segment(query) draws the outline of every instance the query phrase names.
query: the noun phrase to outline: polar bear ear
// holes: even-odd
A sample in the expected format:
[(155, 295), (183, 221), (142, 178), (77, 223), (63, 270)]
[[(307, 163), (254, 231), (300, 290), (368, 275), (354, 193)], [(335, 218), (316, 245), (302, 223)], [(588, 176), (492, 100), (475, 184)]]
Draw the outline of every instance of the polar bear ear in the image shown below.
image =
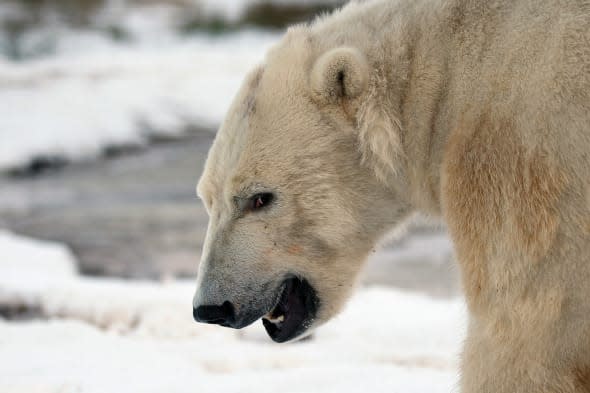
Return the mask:
[(312, 93), (315, 99), (327, 103), (334, 103), (341, 99), (351, 99), (357, 97), (366, 89), (369, 76), (369, 67), (366, 59), (362, 53), (356, 49), (343, 47), (330, 50), (318, 58), (312, 69), (310, 81)]

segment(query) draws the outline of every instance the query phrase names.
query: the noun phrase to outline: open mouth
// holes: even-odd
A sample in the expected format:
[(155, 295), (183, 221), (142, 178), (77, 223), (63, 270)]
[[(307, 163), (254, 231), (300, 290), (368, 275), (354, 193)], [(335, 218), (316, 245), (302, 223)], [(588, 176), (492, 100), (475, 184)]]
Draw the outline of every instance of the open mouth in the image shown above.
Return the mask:
[(317, 310), (319, 303), (317, 296), (313, 288), (306, 280), (293, 277), (285, 280), (281, 286), (282, 290), (277, 303), (271, 311), (263, 317), (262, 322), (268, 334), (273, 341), (281, 343), (290, 340), (299, 336), (311, 326)]

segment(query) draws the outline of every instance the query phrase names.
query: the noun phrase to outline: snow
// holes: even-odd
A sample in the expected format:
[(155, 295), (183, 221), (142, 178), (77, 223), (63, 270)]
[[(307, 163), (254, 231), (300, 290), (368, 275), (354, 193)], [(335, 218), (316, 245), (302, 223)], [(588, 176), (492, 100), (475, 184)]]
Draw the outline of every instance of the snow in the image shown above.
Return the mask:
[[(108, 0), (90, 16), (88, 28), (72, 27), (51, 7), (43, 8), (38, 21), (20, 2), (8, 1), (0, 4), (0, 24), (23, 23), (31, 24), (18, 35), (18, 52), (22, 58), (19, 62), (0, 57), (0, 171), (24, 167), (36, 158), (56, 157), (77, 160), (97, 157), (108, 147), (126, 145), (143, 146), (154, 136), (179, 136), (190, 128), (213, 129), (218, 127), (246, 72), (262, 61), (269, 46), (278, 40), (282, 33), (275, 31), (244, 30), (218, 36), (203, 33), (183, 34), (183, 25), (195, 18), (206, 21), (220, 17), (230, 24), (242, 17), (247, 8), (257, 2), (253, 0), (199, 0), (148, 2), (132, 2), (124, 0)], [(273, 0), (269, 3), (306, 5), (315, 4), (335, 5), (337, 0)], [(13, 36), (0, 30), (0, 52), (11, 53)], [(124, 37), (116, 38), (112, 28), (120, 29)]]
[(75, 259), (69, 250), (62, 245), (23, 238), (4, 231), (0, 231), (0, 304), (20, 302), (24, 305), (29, 305), (39, 301), (38, 299), (41, 293), (56, 286), (65, 281), (69, 281), (76, 277)]
[(389, 247), (378, 251), (378, 257), (388, 263), (394, 261), (397, 263), (417, 263), (426, 261), (430, 264), (435, 265), (441, 265), (448, 261), (453, 256), (453, 246), (447, 234), (445, 233), (435, 233), (431, 234), (423, 234), (419, 236), (409, 236), (400, 244), (393, 248)]
[(25, 321), (0, 321), (0, 393), (37, 392), (194, 392), (357, 392), (361, 391), (422, 393), (454, 392), (457, 380), (457, 355), (465, 327), (464, 305), (461, 299), (440, 300), (383, 287), (361, 288), (340, 316), (315, 331), (311, 340), (281, 345), (270, 342), (259, 323), (240, 331), (193, 323), (191, 312), (192, 282), (142, 282), (81, 277), (75, 274), (75, 260), (64, 246), (22, 238), (6, 232), (0, 232), (0, 305), (19, 301), (41, 310), (44, 318)]
[(179, 135), (189, 127), (214, 128), (220, 123), (246, 72), (262, 60), (267, 48), (275, 41), (277, 35), (253, 31), (220, 38), (196, 37), (163, 45), (150, 44), (129, 46), (108, 44), (101, 45), (82, 35), (62, 45), (67, 47), (61, 55), (19, 63), (0, 60), (0, 170), (23, 166), (32, 158), (39, 156), (61, 156), (71, 159), (79, 159), (96, 156), (106, 147), (114, 145), (143, 145), (154, 135)]

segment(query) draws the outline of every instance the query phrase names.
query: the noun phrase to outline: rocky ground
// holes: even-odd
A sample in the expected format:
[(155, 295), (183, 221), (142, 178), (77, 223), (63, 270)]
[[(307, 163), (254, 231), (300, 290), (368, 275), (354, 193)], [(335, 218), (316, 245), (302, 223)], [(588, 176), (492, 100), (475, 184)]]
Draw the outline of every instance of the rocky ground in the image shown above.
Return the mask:
[[(79, 260), (81, 273), (89, 275), (158, 279), (173, 277), (195, 277), (199, 256), (206, 229), (207, 215), (195, 194), (194, 188), (215, 133), (209, 130), (198, 130), (181, 140), (160, 142), (147, 149), (121, 153), (99, 161), (78, 163), (55, 169), (43, 169), (43, 164), (28, 172), (0, 176), (0, 227), (31, 237), (67, 243)], [(458, 294), (457, 270), (453, 265), (450, 246), (443, 232), (422, 225), (400, 240), (372, 255), (363, 283), (388, 285), (445, 296)]]

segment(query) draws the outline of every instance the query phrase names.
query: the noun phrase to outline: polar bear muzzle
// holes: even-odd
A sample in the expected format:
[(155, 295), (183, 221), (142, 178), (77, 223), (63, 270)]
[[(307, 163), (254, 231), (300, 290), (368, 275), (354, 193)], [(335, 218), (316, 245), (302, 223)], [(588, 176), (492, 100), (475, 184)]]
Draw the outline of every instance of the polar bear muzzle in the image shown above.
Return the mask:
[[(227, 300), (219, 305), (198, 305), (193, 308), (194, 319), (198, 322), (213, 324), (238, 329), (242, 328), (261, 318), (264, 326), (269, 336), (273, 341), (281, 343), (300, 337), (313, 325), (320, 303), (317, 293), (307, 280), (290, 275), (285, 279), (271, 295), (256, 304), (249, 302), (249, 307), (239, 306)], [(267, 306), (259, 306), (263, 303)]]

